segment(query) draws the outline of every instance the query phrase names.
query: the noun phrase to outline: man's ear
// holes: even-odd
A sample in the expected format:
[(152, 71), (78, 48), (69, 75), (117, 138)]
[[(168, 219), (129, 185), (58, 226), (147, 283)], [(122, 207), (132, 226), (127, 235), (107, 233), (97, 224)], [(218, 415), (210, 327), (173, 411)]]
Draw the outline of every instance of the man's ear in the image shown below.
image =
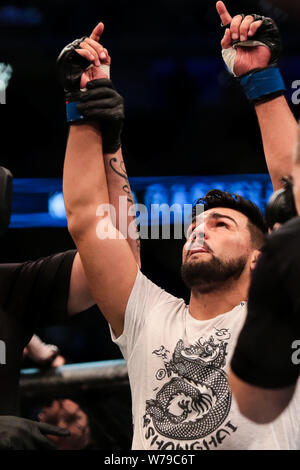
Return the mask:
[(259, 250), (255, 250), (252, 252), (250, 264), (250, 268), (251, 272), (253, 272), (256, 266), (257, 262), (261, 255), (261, 251)]

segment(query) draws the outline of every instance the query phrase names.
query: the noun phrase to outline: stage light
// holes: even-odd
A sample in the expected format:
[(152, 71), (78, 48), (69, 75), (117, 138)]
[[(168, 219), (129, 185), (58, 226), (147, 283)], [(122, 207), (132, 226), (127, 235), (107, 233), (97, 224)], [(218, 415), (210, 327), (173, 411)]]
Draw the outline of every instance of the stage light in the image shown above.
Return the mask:
[(65, 219), (66, 217), (65, 207), (64, 202), (63, 194), (62, 192), (58, 192), (49, 197), (48, 206), (48, 210), (51, 217), (59, 219)]

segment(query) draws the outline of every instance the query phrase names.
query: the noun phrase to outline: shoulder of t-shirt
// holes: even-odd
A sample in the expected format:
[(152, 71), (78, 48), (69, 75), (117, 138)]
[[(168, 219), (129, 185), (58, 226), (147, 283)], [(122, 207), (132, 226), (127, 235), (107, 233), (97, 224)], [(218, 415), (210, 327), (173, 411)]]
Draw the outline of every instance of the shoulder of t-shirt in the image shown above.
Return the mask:
[(157, 293), (160, 297), (161, 302), (167, 303), (172, 302), (177, 303), (181, 303), (181, 302), (185, 303), (184, 299), (177, 297), (172, 294), (168, 292), (163, 288), (159, 286), (151, 280), (138, 268), (138, 272), (137, 276), (136, 281), (141, 282), (145, 282), (150, 290), (155, 289)]
[(52, 262), (59, 262), (65, 260), (72, 260), (75, 256), (77, 252), (76, 250), (68, 250), (64, 252), (62, 252), (54, 253), (47, 256), (37, 258), (36, 260), (30, 260), (19, 264), (23, 265), (43, 263)]
[(62, 253), (58, 253), (44, 257), (39, 258), (35, 260), (31, 260), (23, 262), (17, 263), (0, 263), (0, 282), (4, 284), (6, 280), (8, 282), (13, 278), (11, 277), (17, 276), (23, 272), (31, 272), (31, 268), (38, 268), (44, 265), (47, 267), (56, 264), (65, 263), (73, 263), (74, 258), (77, 252), (76, 250), (69, 250)]

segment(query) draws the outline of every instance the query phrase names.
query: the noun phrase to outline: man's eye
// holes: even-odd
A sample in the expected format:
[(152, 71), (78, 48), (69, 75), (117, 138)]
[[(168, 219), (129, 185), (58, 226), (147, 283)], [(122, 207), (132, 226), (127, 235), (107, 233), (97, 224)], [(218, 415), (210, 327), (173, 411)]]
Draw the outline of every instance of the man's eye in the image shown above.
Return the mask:
[(227, 224), (224, 222), (220, 222), (222, 221), (216, 223), (217, 227), (224, 227), (228, 228), (228, 224)]

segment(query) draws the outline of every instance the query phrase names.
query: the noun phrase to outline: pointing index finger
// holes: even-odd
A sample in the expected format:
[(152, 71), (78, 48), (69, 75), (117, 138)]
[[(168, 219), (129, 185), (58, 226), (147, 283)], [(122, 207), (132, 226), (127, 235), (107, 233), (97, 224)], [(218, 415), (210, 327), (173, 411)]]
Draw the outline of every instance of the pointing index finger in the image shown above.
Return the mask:
[(216, 5), (216, 8), (219, 15), (221, 19), (223, 25), (226, 26), (230, 24), (232, 20), (232, 18), (227, 9), (223, 1), (218, 1)]
[(90, 38), (98, 42), (99, 41), (104, 29), (104, 24), (101, 22), (99, 22), (92, 32), (90, 36)]

